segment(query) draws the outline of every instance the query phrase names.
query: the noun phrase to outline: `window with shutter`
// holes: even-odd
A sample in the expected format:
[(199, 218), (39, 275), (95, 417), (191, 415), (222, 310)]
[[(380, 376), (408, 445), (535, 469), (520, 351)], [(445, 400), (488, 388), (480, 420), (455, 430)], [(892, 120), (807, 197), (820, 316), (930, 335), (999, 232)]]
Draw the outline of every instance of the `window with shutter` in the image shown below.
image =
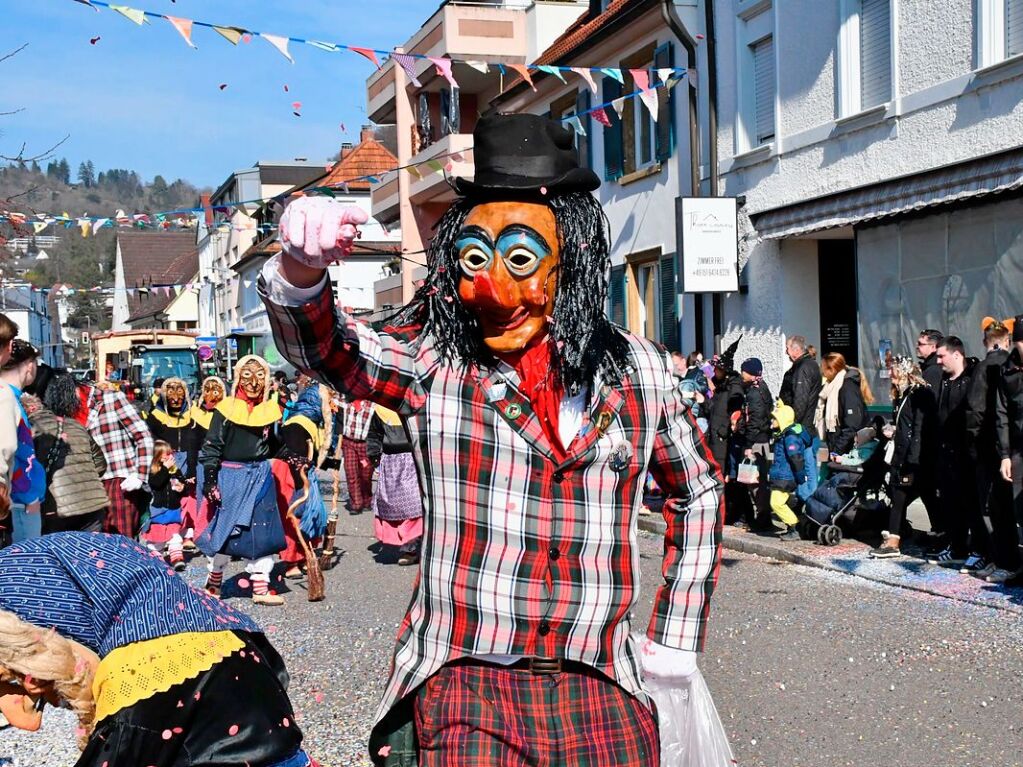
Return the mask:
[(1023, 54), (1023, 0), (1005, 0), (1005, 13), (1006, 29), (1005, 33), (1006, 43), (1006, 57)]
[(610, 275), (609, 292), (609, 315), (612, 322), (623, 327), (625, 326), (625, 265), (612, 267)]
[(575, 108), (575, 114), (581, 115), (580, 119), (585, 133), (577, 135), (576, 140), (579, 162), (582, 167), (592, 168), (591, 148), (589, 135), (592, 130), (592, 121), (589, 112), (592, 103), (590, 91), (585, 90), (577, 94)]
[[(612, 181), (616, 180), (623, 175), (623, 136), (622, 123), (613, 108), (607, 107), (605, 111), (611, 123), (610, 127), (604, 126), (603, 134), (604, 154), (604, 172), (605, 180)], [(602, 101), (607, 104), (623, 95), (622, 85), (612, 77), (605, 76), (602, 81)]]
[[(673, 90), (666, 87), (662, 87), (657, 90), (659, 105), (659, 114), (656, 129), (656, 159), (660, 162), (667, 160), (673, 153), (675, 137), (675, 114)], [(669, 41), (656, 48), (654, 56), (654, 69), (660, 69), (674, 66), (674, 48), (673, 43)]]
[(676, 256), (672, 254), (662, 257), (660, 270), (661, 288), (661, 342), (670, 350), (679, 350), (677, 304), (676, 269)]
[(859, 25), (860, 37), (860, 65), (861, 109), (865, 109), (885, 103), (891, 99), (891, 7), (890, 0), (861, 0)]
[(776, 86), (773, 39), (770, 35), (749, 46), (753, 54), (754, 86), (754, 137), (756, 146), (772, 141), (775, 134), (775, 108)]

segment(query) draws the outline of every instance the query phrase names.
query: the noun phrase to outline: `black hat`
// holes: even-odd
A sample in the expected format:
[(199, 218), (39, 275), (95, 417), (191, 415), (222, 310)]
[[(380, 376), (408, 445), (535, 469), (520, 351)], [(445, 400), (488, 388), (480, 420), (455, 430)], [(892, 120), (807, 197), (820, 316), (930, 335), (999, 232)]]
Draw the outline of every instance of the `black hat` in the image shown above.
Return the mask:
[(600, 185), (600, 180), (593, 171), (579, 166), (574, 140), (574, 131), (559, 122), (534, 114), (496, 114), (480, 118), (474, 131), (474, 146), (475, 180), (455, 179), (454, 186), (459, 193), (466, 196), (491, 196), (512, 193), (534, 193), (545, 189), (547, 194), (595, 191)]
[(715, 368), (718, 368), (726, 372), (730, 372), (734, 371), (734, 357), (742, 337), (741, 334), (722, 354), (716, 355), (712, 358), (711, 363)]

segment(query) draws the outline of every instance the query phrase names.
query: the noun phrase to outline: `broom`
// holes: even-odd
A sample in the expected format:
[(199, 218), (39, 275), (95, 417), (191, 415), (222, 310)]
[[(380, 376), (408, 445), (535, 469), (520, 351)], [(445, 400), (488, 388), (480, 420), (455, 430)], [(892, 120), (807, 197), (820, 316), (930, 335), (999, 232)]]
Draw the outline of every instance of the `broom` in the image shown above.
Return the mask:
[(329, 570), (334, 566), (335, 540), (338, 518), (337, 510), (340, 479), (339, 469), (332, 469), (333, 479), (333, 497), (322, 551), (318, 563), (321, 570)]
[(308, 588), (307, 597), (308, 601), (313, 602), (322, 601), (325, 597), (325, 581), (317, 559), (301, 530), (300, 521), (294, 514), (295, 509), (307, 500), (310, 494), (310, 481), (308, 475), (308, 467), (301, 472), (303, 492), (288, 508), (287, 517), (293, 526), (306, 560)]

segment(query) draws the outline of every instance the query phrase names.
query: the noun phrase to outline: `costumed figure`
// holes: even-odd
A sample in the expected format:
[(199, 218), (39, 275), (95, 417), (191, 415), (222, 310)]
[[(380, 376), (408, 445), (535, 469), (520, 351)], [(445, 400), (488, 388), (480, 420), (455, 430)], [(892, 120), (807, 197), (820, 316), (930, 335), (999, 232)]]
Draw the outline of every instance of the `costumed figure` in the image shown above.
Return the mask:
[(375, 536), (380, 543), (399, 548), (398, 565), (406, 566), (419, 563), (423, 523), (422, 493), (419, 487), (410, 441), (398, 414), (376, 404), (367, 439), (367, 455), (372, 465), (379, 468), (378, 484), (373, 500)]
[(349, 399), (341, 406), (344, 412), (341, 445), (342, 459), (349, 499), (347, 504), (350, 514), (358, 514), (372, 509), (372, 485), (373, 467), (366, 454), (366, 442), (370, 423), (373, 416), (373, 403), (365, 399)]
[(226, 387), (223, 380), (216, 376), (210, 376), (203, 380), (199, 401), (192, 404), (190, 411), (191, 427), (189, 438), (188, 463), (193, 469), (193, 477), (196, 481), (191, 493), (185, 496), (182, 501), (184, 536), (184, 547), (186, 551), (195, 550), (194, 538), (202, 532), (208, 523), (208, 505), (202, 493), (197, 489), (202, 474), (199, 470), (199, 455), (217, 406), (226, 397)]
[[(301, 521), (301, 534), (312, 543), (323, 537), (327, 523), (327, 513), (320, 490), (317, 472), (330, 441), (329, 429), (333, 421), (329, 406), (331, 392), (328, 388), (306, 376), (298, 382), (301, 390), (292, 413), (282, 425), (279, 435), (282, 447), (278, 455), (282, 460), (275, 462), (274, 471), (280, 494), (285, 499), (283, 505), (279, 497), (279, 504), (286, 508), (301, 495), (306, 495), (305, 500), (296, 506), (292, 514)], [(285, 531), (287, 546), (279, 557), (289, 565), (285, 578), (301, 578), (305, 554), (297, 533), (286, 520)]]
[[(721, 551), (720, 474), (688, 411), (670, 358), (660, 345), (612, 325), (605, 315), (611, 242), (606, 217), (592, 194), (600, 179), (579, 165), (570, 129), (537, 115), (484, 116), (474, 130), (475, 181), (458, 180), (459, 197), (442, 216), (427, 252), (428, 273), (423, 286), (387, 328), (377, 331), (338, 310), (325, 269), (348, 253), (366, 213), (326, 198), (304, 197), (290, 204), (279, 225), (284, 254), (267, 261), (259, 284), (278, 347), (293, 364), (353, 399), (370, 399), (398, 413), (408, 430), (423, 496), (424, 520), (420, 570), (371, 738), (370, 755), (377, 764), (464, 765), (563, 764), (652, 766), (658, 764), (658, 725), (645, 693), (656, 688), (683, 687), (696, 672), (695, 653), (703, 645)], [(636, 522), (646, 470), (651, 471), (664, 495), (665, 541), (663, 575), (645, 637), (630, 637), (640, 577)], [(674, 720), (662, 712), (662, 729)]]
[(198, 459), (203, 468), (201, 491), (210, 507), (210, 523), (196, 541), (200, 550), (210, 558), (206, 589), (211, 594), (219, 596), (224, 570), (234, 555), (244, 560), (252, 587), (252, 600), (259, 605), (283, 605), (283, 598), (269, 590), (270, 575), (274, 564), (274, 555), (285, 548), (284, 532), (270, 460), (277, 452), (277, 441), (274, 432), (281, 415), (279, 407), (266, 399), (271, 370), (265, 360), (255, 355), (246, 355), (236, 363), (233, 395), (218, 403)]
[(154, 446), (154, 461), (149, 474), (149, 483), (152, 495), (148, 528), (142, 531), (141, 538), (151, 550), (162, 552), (165, 548), (171, 565), (177, 572), (186, 570), (183, 551), (182, 524), (182, 502), (186, 487), (186, 479), (177, 462), (178, 454), (168, 442), (156, 440)]
[(173, 453), (180, 472), (187, 478), (194, 478), (196, 467), (191, 462), (190, 450), (192, 438), (192, 408), (186, 383), (181, 378), (167, 378), (157, 393), (155, 402), (146, 419), (154, 440), (160, 440), (169, 444)]
[(140, 545), (117, 536), (68, 531), (13, 545), (0, 553), (0, 580), (6, 585), (0, 594), (0, 707), (16, 727), (39, 729), (45, 704), (66, 705), (77, 715), (79, 742), (83, 750), (76, 767), (220, 765), (263, 765), (267, 767), (315, 767), (302, 748), (302, 739), (287, 692), (288, 674), (281, 658), (252, 619), (192, 588)]

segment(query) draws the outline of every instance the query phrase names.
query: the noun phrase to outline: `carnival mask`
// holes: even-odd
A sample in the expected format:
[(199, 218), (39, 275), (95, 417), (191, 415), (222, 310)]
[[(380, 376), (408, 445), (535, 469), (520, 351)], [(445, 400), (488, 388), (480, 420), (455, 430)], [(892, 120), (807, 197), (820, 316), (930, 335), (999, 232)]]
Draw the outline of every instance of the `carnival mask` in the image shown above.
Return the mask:
[(239, 375), (239, 386), (249, 400), (254, 401), (258, 401), (262, 399), (266, 385), (267, 377), (266, 371), (257, 362), (247, 362), (241, 369)]
[(215, 380), (211, 380), (204, 383), (202, 393), (203, 399), (205, 404), (208, 409), (212, 409), (224, 399), (225, 395), (224, 389), (220, 382)]
[(185, 386), (179, 382), (169, 382), (164, 385), (164, 392), (168, 409), (177, 412), (181, 410), (184, 404), (186, 393)]
[(462, 278), (459, 284), (459, 295), (465, 306), (477, 316), (485, 344), (492, 353), (500, 355), (520, 351), (547, 333), (548, 318), (553, 312), (559, 251), (556, 221), (550, 208), (540, 203), (503, 201), (478, 205), (468, 214), (455, 245)]

